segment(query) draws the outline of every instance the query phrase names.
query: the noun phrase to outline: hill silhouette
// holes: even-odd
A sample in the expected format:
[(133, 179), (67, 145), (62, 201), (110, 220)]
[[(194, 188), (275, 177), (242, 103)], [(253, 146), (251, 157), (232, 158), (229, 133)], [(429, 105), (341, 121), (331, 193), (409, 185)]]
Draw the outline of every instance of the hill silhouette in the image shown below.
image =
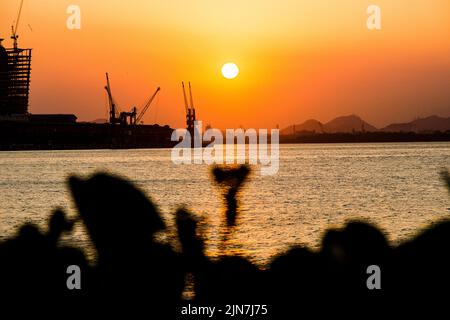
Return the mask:
[(338, 117), (330, 121), (325, 124), (325, 128), (326, 132), (332, 133), (345, 132), (373, 132), (378, 130), (375, 127), (363, 120), (357, 115), (351, 115), (345, 116)]
[(310, 119), (300, 124), (293, 125), (281, 130), (281, 135), (290, 135), (296, 133), (336, 133), (367, 132), (374, 132), (379, 130), (356, 115), (350, 115), (338, 117), (326, 123), (323, 123), (315, 119)]
[(407, 123), (399, 123), (391, 124), (381, 129), (381, 131), (388, 132), (414, 132), (418, 133), (423, 132), (430, 132), (439, 131), (444, 132), (450, 130), (450, 117), (446, 118), (441, 117), (437, 116), (430, 116), (425, 118), (419, 118)]
[(315, 119), (310, 119), (302, 123), (289, 126), (281, 130), (280, 135), (307, 134), (330, 133), (374, 132), (389, 132), (393, 133), (402, 132), (428, 133), (438, 131), (445, 132), (450, 130), (450, 118), (440, 117), (435, 115), (423, 118), (418, 118), (412, 121), (403, 123), (394, 123), (380, 129), (377, 128), (356, 115), (350, 115), (346, 116), (341, 116), (331, 120), (330, 122), (323, 123)]
[(287, 135), (296, 133), (301, 132), (306, 132), (323, 133), (324, 131), (323, 124), (319, 121), (315, 119), (310, 119), (300, 124), (293, 125), (281, 130), (281, 134), (283, 135)]

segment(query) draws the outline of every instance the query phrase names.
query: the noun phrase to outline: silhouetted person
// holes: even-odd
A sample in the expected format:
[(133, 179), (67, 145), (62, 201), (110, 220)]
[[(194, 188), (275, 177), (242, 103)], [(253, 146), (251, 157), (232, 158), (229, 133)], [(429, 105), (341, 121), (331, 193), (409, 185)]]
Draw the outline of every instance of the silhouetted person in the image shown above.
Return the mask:
[(26, 224), (21, 227), (15, 237), (0, 243), (0, 272), (1, 308), (3, 313), (14, 312), (14, 318), (24, 317), (29, 313), (33, 313), (37, 307), (41, 310), (47, 306), (44, 314), (49, 315), (58, 313), (57, 307), (63, 308), (71, 304), (77, 304), (82, 306), (85, 301), (79, 291), (71, 291), (67, 289), (66, 281), (68, 276), (67, 269), (69, 265), (77, 265), (85, 272), (85, 276), (82, 280), (82, 288), (86, 285), (85, 279), (89, 278), (90, 269), (83, 252), (77, 249), (63, 245), (58, 242), (61, 235), (72, 230), (72, 224), (68, 223), (62, 211), (55, 211), (51, 216), (47, 233), (41, 232), (34, 224)]
[(205, 256), (203, 239), (197, 233), (198, 222), (189, 212), (184, 209), (180, 209), (177, 213), (177, 225), (179, 238), (189, 270), (193, 274), (196, 303), (207, 305), (221, 304), (225, 302), (230, 303), (248, 303), (252, 302), (261, 304), (266, 297), (263, 293), (264, 284), (262, 272), (253, 264), (244, 258), (235, 256), (227, 256), (212, 260)]
[[(308, 311), (310, 312), (317, 307), (310, 305), (313, 303), (319, 303), (323, 298), (325, 268), (318, 254), (313, 252), (306, 248), (300, 247), (294, 247), (285, 252), (280, 254), (273, 258), (266, 272), (266, 280), (265, 289), (267, 292), (268, 300), (271, 304), (271, 314), (273, 314), (275, 319), (280, 319), (287, 318), (298, 313), (304, 314)], [(316, 317), (318, 313), (312, 315)]]
[(188, 272), (196, 272), (200, 268), (204, 268), (209, 261), (204, 252), (204, 242), (201, 236), (198, 235), (198, 220), (184, 208), (179, 208), (176, 213), (176, 221), (178, 236), (187, 268)]
[(85, 180), (71, 176), (69, 181), (70, 187), (80, 214), (84, 222), (98, 254), (96, 285), (96, 290), (98, 294), (108, 297), (105, 307), (111, 310), (119, 310), (150, 311), (156, 314), (175, 312), (175, 308), (180, 301), (184, 283), (184, 268), (179, 257), (169, 246), (159, 243), (155, 238), (155, 232), (165, 229), (165, 225), (157, 209), (149, 199), (139, 190), (126, 180), (105, 174), (97, 174)]

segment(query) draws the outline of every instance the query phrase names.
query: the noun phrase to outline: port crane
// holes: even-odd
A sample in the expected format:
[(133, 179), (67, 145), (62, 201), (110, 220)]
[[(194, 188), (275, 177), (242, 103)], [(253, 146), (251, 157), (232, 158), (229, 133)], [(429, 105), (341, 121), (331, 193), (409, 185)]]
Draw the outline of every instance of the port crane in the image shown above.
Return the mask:
[(109, 76), (107, 72), (106, 74), (106, 86), (104, 87), (107, 92), (108, 96), (109, 108), (109, 118), (110, 116), (109, 122), (110, 124), (114, 124), (119, 123), (118, 119), (116, 117), (116, 105), (114, 100), (112, 96), (110, 85)]
[(182, 82), (182, 86), (185, 105), (187, 130), (190, 133), (193, 138), (194, 134), (194, 123), (196, 120), (196, 113), (193, 101), (192, 91), (190, 82), (188, 83), (190, 100), (190, 105), (189, 105), (186, 93), (184, 82)]
[(156, 91), (153, 94), (149, 99), (142, 109), (138, 116), (137, 117), (136, 121), (135, 119), (135, 124), (137, 124), (141, 123), (141, 121), (144, 115), (152, 103), (156, 96), (160, 90), (160, 87), (157, 87)]
[(143, 117), (157, 95), (160, 90), (160, 87), (158, 87), (151, 97), (147, 101), (138, 116), (137, 114), (137, 110), (134, 106), (130, 112), (120, 112), (117, 118), (118, 107), (112, 95), (108, 72), (106, 75), (106, 84), (105, 89), (107, 93), (108, 97), (109, 107), (109, 118), (110, 116), (109, 123), (111, 124), (132, 125), (136, 125), (141, 123)]

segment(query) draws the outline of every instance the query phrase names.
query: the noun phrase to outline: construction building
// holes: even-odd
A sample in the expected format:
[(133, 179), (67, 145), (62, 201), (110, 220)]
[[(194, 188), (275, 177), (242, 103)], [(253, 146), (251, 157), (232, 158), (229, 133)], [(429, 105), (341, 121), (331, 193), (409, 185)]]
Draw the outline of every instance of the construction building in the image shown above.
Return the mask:
[(30, 87), (31, 61), (31, 57), (32, 49), (26, 49), (18, 48), (16, 41), (13, 48), (4, 48), (1, 43), (2, 39), (0, 39), (0, 115), (19, 116), (28, 114), (28, 107)]

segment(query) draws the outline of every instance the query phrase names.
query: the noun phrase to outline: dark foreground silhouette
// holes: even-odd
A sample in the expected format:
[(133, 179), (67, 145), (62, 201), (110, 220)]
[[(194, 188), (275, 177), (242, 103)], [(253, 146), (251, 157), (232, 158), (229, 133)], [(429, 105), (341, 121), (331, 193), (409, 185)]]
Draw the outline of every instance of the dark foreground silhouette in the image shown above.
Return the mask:
[[(223, 312), (214, 314), (213, 319), (299, 319), (303, 317), (315, 319), (325, 316), (366, 319), (376, 315), (386, 317), (396, 311), (404, 315), (414, 314), (418, 310), (435, 310), (441, 306), (445, 310), (450, 286), (450, 222), (444, 221), (434, 225), (414, 238), (398, 246), (391, 246), (379, 229), (364, 222), (352, 221), (342, 228), (327, 230), (319, 251), (298, 246), (276, 256), (264, 271), (246, 259), (238, 256), (228, 256), (213, 260), (204, 255), (204, 240), (200, 234), (197, 219), (184, 208), (176, 211), (177, 245), (171, 246), (157, 241), (155, 235), (166, 228), (156, 206), (138, 189), (124, 179), (104, 174), (97, 174), (88, 179), (70, 177), (69, 185), (78, 210), (79, 219), (85, 226), (97, 252), (96, 264), (89, 264), (83, 251), (61, 244), (60, 239), (63, 234), (72, 232), (73, 224), (62, 211), (55, 211), (48, 223), (48, 230), (44, 233), (32, 224), (23, 225), (15, 237), (0, 243), (0, 317), (7, 319), (20, 319), (23, 314), (54, 316), (64, 319), (73, 314), (96, 316), (100, 319), (110, 315), (127, 314), (126, 319), (207, 319), (209, 315), (191, 316), (182, 314), (183, 307), (214, 306)], [(224, 183), (236, 189), (226, 198), (228, 223), (233, 226), (237, 207), (236, 193), (248, 173), (247, 166), (233, 171), (216, 169), (213, 173), (219, 184)], [(267, 314), (234, 316), (225, 313), (228, 304), (245, 305), (267, 305)], [(68, 289), (67, 267), (77, 265), (81, 271), (81, 289)], [(193, 299), (188, 301), (181, 299), (188, 275), (191, 282)], [(380, 279), (370, 278), (374, 271), (367, 267), (376, 265), (381, 273)], [(450, 175), (443, 172), (443, 180), (450, 186)], [(15, 317), (1, 317), (12, 311)]]

